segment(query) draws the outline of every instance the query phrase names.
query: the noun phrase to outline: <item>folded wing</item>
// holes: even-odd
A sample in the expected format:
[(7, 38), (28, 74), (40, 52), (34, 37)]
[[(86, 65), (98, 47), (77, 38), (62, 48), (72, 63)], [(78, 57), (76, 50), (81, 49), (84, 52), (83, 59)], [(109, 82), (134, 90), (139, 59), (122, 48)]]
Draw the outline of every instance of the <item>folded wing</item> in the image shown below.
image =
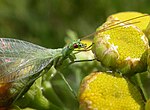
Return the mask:
[(52, 49), (48, 49), (31, 43), (24, 41), (15, 39), (5, 38), (0, 38), (0, 83), (5, 83), (15, 81), (23, 78), (28, 77), (37, 73), (44, 69), (47, 65), (53, 61), (60, 51), (56, 52), (55, 51), (57, 50)]

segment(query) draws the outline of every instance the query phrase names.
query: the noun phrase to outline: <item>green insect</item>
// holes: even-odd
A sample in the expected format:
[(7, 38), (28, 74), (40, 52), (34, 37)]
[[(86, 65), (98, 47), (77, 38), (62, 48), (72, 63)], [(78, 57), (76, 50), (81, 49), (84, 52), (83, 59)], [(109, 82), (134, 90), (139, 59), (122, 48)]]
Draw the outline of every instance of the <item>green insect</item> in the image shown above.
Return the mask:
[[(86, 44), (81, 43), (81, 40), (79, 39), (72, 42), (63, 48), (57, 49), (48, 49), (28, 42), (20, 40), (8, 38), (0, 38), (0, 90), (4, 91), (0, 93), (0, 107), (10, 105), (12, 101), (17, 99), (19, 97), (26, 91), (27, 91), (29, 87), (33, 84), (33, 82), (43, 74), (43, 70), (45, 74), (53, 65), (58, 71), (60, 69), (59, 68), (63, 63), (66, 59), (70, 59), (70, 62), (76, 62), (75, 59), (74, 52), (72, 52), (76, 49), (80, 49), (81, 48), (86, 51), (88, 47), (87, 48)], [(11, 87), (15, 87), (13, 85), (14, 82), (18, 82), (22, 84), (19, 85), (23, 85), (19, 88), (24, 87), (21, 91), (20, 95), (18, 96), (17, 95), (20, 91), (15, 92), (14, 91), (13, 96), (10, 90)], [(97, 34), (103, 31), (109, 30), (115, 28), (119, 27), (116, 23), (115, 25), (109, 25), (108, 27), (94, 33), (93, 33), (85, 37), (93, 36), (91, 35)], [(71, 91), (72, 91), (71, 87), (69, 85), (62, 74), (61, 75), (62, 77), (68, 86)], [(129, 20), (128, 20), (118, 23), (118, 24), (129, 21)], [(11, 97), (4, 97), (7, 95), (11, 95)], [(7, 87), (6, 90), (2, 88)], [(134, 19), (136, 18), (134, 18), (130, 19)], [(143, 17), (145, 16), (140, 16)], [(25, 81), (23, 80), (26, 79)]]
[[(57, 70), (58, 67), (62, 65), (63, 61), (67, 59), (68, 58), (73, 62), (75, 58), (72, 52), (74, 51), (74, 49), (86, 48), (86, 45), (82, 43), (81, 43), (80, 39), (74, 41), (63, 48), (57, 49), (48, 49), (31, 43), (24, 41), (15, 39), (7, 38), (0, 38), (0, 84), (13, 84), (13, 82), (16, 82), (22, 80), (23, 83), (27, 85), (24, 85), (29, 88), (36, 79), (41, 76), (42, 71), (44, 71), (45, 74), (53, 65)], [(4, 96), (4, 94), (0, 94), (0, 98), (1, 100)], [(6, 92), (4, 93), (8, 92), (11, 87), (9, 87), (8, 90), (3, 91)], [(63, 79), (65, 80), (65, 79), (62, 74)], [(2, 105), (4, 105), (0, 103), (0, 107)], [(66, 82), (68, 86), (70, 85)], [(69, 87), (70, 89), (72, 88), (70, 87)], [(22, 92), (24, 92), (23, 89)], [(13, 93), (14, 94), (17, 92)], [(1, 90), (1, 86), (0, 88)]]
[[(49, 65), (53, 65), (57, 68), (65, 59), (70, 58), (72, 62), (74, 60), (74, 56), (71, 54), (74, 49), (79, 48), (85, 48), (86, 46), (86, 45), (81, 43), (80, 40), (80, 39), (69, 44), (62, 49), (48, 49), (31, 43), (24, 41), (15, 39), (7, 38), (0, 38), (0, 42), (1, 46), (0, 51), (0, 59), (1, 63), (0, 68), (1, 72), (0, 77), (0, 83), (6, 83), (11, 82), (27, 77), (31, 76), (41, 71), (47, 67)], [(27, 71), (27, 73), (24, 72)], [(57, 59), (57, 63), (56, 61)]]

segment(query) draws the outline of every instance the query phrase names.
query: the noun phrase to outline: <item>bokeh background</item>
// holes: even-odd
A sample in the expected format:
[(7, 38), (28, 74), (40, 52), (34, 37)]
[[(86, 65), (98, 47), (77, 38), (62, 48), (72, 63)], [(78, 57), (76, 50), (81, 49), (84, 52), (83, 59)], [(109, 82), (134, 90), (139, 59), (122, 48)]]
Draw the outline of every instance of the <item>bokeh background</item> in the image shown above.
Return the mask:
[(67, 32), (68, 30), (72, 30), (77, 33), (78, 37), (83, 37), (95, 31), (96, 28), (103, 23), (108, 16), (114, 13), (125, 11), (136, 11), (146, 13), (150, 13), (150, 1), (148, 0), (92, 0), (11, 0), (13, 1), (7, 0), (1, 0), (0, 3), (0, 37), (9, 37), (21, 39), (35, 43), (45, 47), (52, 48), (56, 48), (64, 46), (65, 42), (64, 43), (64, 38), (67, 37)]

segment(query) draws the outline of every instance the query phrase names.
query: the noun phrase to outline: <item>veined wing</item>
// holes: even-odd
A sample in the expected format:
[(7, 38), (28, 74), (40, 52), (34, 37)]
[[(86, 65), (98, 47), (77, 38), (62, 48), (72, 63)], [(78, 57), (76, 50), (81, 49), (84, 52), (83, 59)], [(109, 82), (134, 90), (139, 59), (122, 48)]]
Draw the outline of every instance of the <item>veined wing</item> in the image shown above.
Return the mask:
[(0, 38), (0, 83), (5, 83), (14, 81), (30, 76), (39, 72), (43, 69), (50, 63), (58, 56), (60, 55), (61, 49), (48, 49), (31, 43), (24, 41), (15, 39), (5, 38)]

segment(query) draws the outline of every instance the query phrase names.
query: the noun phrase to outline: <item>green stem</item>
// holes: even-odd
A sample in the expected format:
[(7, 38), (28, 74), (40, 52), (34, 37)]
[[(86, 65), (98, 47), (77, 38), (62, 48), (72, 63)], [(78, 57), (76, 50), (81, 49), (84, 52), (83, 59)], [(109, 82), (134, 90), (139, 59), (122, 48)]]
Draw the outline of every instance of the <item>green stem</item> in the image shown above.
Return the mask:
[(77, 99), (77, 95), (70, 85), (69, 84), (62, 73), (58, 71), (58, 72), (64, 81), (66, 85), (67, 85), (69, 89), (73, 94), (76, 99)]

